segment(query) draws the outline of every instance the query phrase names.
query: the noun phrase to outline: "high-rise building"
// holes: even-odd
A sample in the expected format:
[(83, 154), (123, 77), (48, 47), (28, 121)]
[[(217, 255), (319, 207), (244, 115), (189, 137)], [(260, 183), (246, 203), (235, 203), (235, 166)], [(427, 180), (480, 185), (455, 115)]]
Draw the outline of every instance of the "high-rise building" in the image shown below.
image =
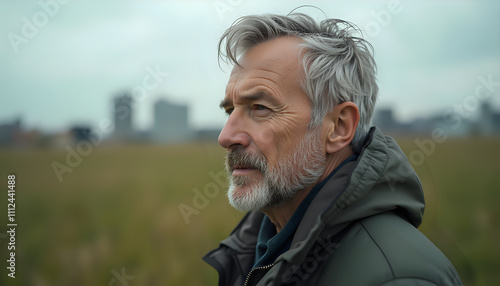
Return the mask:
[(376, 110), (372, 120), (373, 124), (374, 125), (380, 128), (385, 132), (392, 132), (396, 129), (397, 125), (397, 121), (395, 120), (393, 110), (390, 108), (380, 108)]
[(132, 119), (133, 114), (132, 109), (132, 99), (129, 93), (125, 93), (116, 97), (114, 100), (114, 125), (115, 127), (114, 132), (114, 136), (118, 138), (124, 139), (128, 139), (133, 136)]
[(152, 133), (152, 138), (158, 142), (184, 142), (193, 139), (193, 130), (191, 130), (188, 124), (188, 105), (175, 104), (162, 99), (159, 99), (154, 105), (154, 123)]
[(494, 117), (495, 115), (491, 107), (489, 102), (483, 102), (481, 105), (479, 122), (478, 123), (479, 134), (483, 135), (484, 136), (488, 136), (493, 134), (495, 130), (494, 121)]

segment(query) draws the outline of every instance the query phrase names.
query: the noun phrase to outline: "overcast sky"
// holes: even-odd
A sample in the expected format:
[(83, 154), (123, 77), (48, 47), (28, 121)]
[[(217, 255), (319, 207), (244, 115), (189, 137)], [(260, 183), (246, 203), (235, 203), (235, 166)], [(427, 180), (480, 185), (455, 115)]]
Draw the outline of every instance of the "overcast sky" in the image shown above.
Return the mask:
[[(253, 1), (249, 0), (185, 1), (105, 1), (71, 0), (64, 4), (52, 0), (30, 1), (0, 1), (0, 32), (3, 36), (0, 45), (0, 124), (21, 117), (24, 128), (36, 128), (47, 131), (62, 131), (75, 124), (96, 127), (102, 119), (111, 119), (112, 98), (121, 92), (138, 86), (151, 89), (136, 101), (134, 122), (138, 128), (146, 129), (152, 124), (152, 107), (157, 98), (164, 98), (176, 103), (187, 103), (190, 109), (189, 122), (196, 128), (222, 126), (227, 118), (217, 105), (223, 96), (230, 69), (226, 65), (223, 71), (218, 67), (216, 45), (221, 33), (240, 16), (258, 13), (273, 13), (286, 14), (300, 5), (309, 4), (320, 7), (329, 18), (339, 18), (353, 22), (359, 26), (373, 45), (379, 70), (378, 79), (380, 90), (379, 106), (394, 106), (397, 117), (403, 120), (437, 114), (473, 96), (480, 77), (500, 83), (500, 1), (392, 1)], [(324, 17), (320, 11), (304, 7), (300, 11), (319, 19)], [(500, 110), (500, 85), (489, 99)], [(144, 78), (154, 74), (157, 79), (143, 83)]]

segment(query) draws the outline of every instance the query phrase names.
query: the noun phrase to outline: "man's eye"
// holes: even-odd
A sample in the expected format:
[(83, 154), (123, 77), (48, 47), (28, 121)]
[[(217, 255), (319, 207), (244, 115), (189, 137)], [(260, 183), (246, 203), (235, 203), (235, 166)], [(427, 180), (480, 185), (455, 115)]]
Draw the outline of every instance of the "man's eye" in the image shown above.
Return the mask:
[(256, 104), (258, 105), (254, 105), (254, 110), (262, 111), (270, 109), (266, 107), (267, 106)]
[(267, 117), (271, 115), (272, 111), (271, 109), (264, 105), (256, 104), (252, 106), (252, 111), (255, 116), (260, 117)]

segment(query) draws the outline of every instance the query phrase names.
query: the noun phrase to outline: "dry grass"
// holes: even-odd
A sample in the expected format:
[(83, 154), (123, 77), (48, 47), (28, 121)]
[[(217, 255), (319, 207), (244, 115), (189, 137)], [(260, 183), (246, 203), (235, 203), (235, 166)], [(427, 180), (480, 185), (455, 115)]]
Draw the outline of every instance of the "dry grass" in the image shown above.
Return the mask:
[[(54, 161), (65, 162), (66, 151), (45, 149), (29, 150), (0, 150), (0, 170), (6, 184), (6, 173), (14, 172), (17, 176), (17, 277), (14, 281), (3, 274), (0, 280), (2, 285), (108, 285), (114, 277), (113, 270), (121, 272), (123, 268), (130, 279), (128, 285), (216, 285), (217, 274), (202, 261), (201, 257), (229, 233), (243, 215), (228, 206), (223, 187), (197, 215), (190, 216), (190, 224), (186, 223), (178, 208), (180, 204), (193, 205), (194, 189), (202, 191), (214, 179), (208, 174), (222, 171), (224, 151), (215, 144), (190, 144), (181, 146), (160, 146), (142, 145), (96, 148), (70, 173), (64, 174), (62, 183), (58, 181), (51, 166)], [(436, 146), (436, 151), (427, 157), (422, 165), (416, 167), (425, 189), (428, 203), (422, 231), (443, 250), (454, 264), (467, 285), (493, 285), (499, 278), (496, 272), (500, 267), (500, 211), (498, 207), (500, 180), (500, 139), (451, 139)], [(402, 138), (401, 144), (407, 154), (418, 148), (412, 140)], [(0, 243), (0, 257), (7, 257), (6, 240)], [(0, 214), (6, 214), (6, 193), (0, 205)], [(7, 215), (3, 215), (0, 232), (4, 234)]]

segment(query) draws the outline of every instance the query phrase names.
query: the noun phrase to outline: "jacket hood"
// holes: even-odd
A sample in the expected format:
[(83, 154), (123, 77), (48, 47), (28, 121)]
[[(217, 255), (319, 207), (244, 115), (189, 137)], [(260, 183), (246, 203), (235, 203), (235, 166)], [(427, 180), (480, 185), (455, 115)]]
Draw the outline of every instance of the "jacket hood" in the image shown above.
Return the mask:
[[(341, 193), (330, 208), (323, 214), (322, 218), (325, 223), (350, 221), (388, 211), (396, 211), (417, 228), (422, 221), (425, 203), (423, 192), (420, 181), (407, 158), (392, 137), (384, 136), (378, 128), (372, 128), (365, 145), (350, 176), (349, 183), (345, 190)], [(328, 183), (324, 188), (329, 189)]]
[(372, 127), (363, 148), (356, 161), (348, 163), (337, 172), (323, 187), (311, 203), (298, 228), (292, 245), (299, 242), (314, 241), (324, 233), (337, 233), (349, 223), (363, 218), (390, 211), (395, 212), (417, 228), (422, 221), (425, 203), (422, 188), (419, 180), (410, 163), (396, 142), (391, 137), (385, 136), (377, 127)]

